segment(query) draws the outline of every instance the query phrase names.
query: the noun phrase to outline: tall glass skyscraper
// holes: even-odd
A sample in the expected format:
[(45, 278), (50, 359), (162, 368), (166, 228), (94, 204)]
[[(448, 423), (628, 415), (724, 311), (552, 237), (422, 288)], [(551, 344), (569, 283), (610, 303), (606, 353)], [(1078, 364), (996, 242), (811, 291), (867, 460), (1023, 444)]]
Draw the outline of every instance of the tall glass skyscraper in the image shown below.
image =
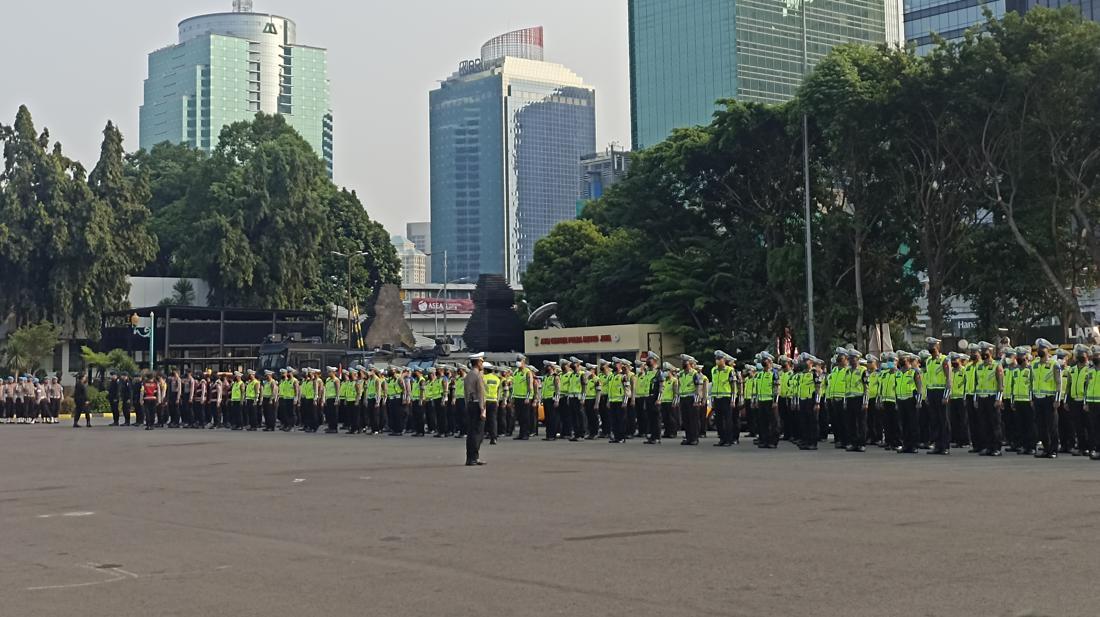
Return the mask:
[(250, 120), (259, 112), (283, 115), (325, 161), (331, 176), (333, 159), (333, 120), (330, 105), (326, 49), (296, 44), (296, 24), (288, 18), (251, 12), (251, 1), (236, 0), (233, 12), (198, 16), (179, 22), (179, 43), (151, 53), (148, 60), (149, 73), (144, 86), (144, 103), (140, 109), (140, 146), (147, 149), (160, 142), (186, 143), (209, 152), (215, 147), (221, 128), (234, 122)]
[[(651, 146), (665, 139), (674, 128), (709, 124), (721, 98), (774, 104), (792, 99), (803, 76), (801, 0), (629, 0), (632, 136), (635, 149)], [(848, 42), (873, 43), (902, 42), (901, 0), (809, 0), (807, 18), (808, 50), (810, 69), (835, 46)]]
[(1100, 20), (1100, 0), (904, 0), (905, 35), (908, 44), (913, 45), (920, 56), (928, 53), (934, 46), (934, 34), (950, 42), (962, 39), (968, 29), (976, 26), (980, 27), (985, 22), (984, 9), (988, 9), (994, 17), (1000, 19), (1008, 12), (1025, 13), (1028, 9), (1038, 6), (1053, 8), (1076, 6), (1087, 20)]
[(515, 285), (531, 260), (535, 242), (548, 234), (558, 222), (574, 218), (581, 191), (580, 157), (595, 150), (595, 91), (565, 66), (544, 61), (542, 27), (510, 32), (489, 41), (482, 47), (480, 58), (460, 62), (459, 69), (430, 93), (432, 281), (444, 282), (442, 251), (448, 251), (448, 277), (476, 279), (480, 274), (502, 274)]

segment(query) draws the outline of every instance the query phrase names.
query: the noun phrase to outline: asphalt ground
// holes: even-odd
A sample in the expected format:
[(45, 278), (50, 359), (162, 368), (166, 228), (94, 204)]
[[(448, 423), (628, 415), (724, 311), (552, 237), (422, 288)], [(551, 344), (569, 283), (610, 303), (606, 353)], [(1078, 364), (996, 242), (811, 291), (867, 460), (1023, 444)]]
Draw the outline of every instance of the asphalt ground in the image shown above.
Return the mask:
[(189, 430), (74, 429), (65, 426), (0, 426), (0, 616), (133, 616), (570, 615), (651, 616), (690, 615), (936, 615), (1097, 615), (1100, 611), (1100, 462), (1066, 457), (1050, 461), (1010, 455), (995, 460), (957, 453), (947, 457), (870, 452), (759, 450), (746, 444), (730, 449), (665, 445), (505, 441), (482, 449), (486, 467), (465, 468), (463, 440)]

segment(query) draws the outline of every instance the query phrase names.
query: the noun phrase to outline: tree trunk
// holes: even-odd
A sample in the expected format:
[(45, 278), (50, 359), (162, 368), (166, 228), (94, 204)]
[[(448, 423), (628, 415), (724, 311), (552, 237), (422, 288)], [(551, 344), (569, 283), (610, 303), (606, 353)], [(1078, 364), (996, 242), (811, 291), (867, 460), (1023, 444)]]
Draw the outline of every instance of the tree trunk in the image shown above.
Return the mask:
[(927, 308), (929, 320), (928, 325), (927, 335), (933, 337), (938, 337), (943, 333), (944, 323), (943, 294), (943, 286), (942, 273), (938, 271), (938, 263), (935, 267), (929, 267), (928, 272)]
[(1039, 252), (1036, 247), (1025, 238), (1019, 229), (1009, 206), (1002, 203), (1002, 207), (1006, 215), (1005, 219), (1016, 241), (1031, 258), (1035, 259), (1040, 266), (1053, 291), (1057, 294), (1070, 314), (1073, 322), (1081, 328), (1090, 327), (1082, 312), (1076, 297), (1061, 282), (1047, 261)]
[(866, 337), (865, 335), (864, 314), (864, 300), (862, 284), (862, 244), (863, 240), (860, 232), (857, 231), (854, 244), (854, 266), (855, 288), (857, 310), (856, 323), (856, 343), (857, 349), (864, 350)]

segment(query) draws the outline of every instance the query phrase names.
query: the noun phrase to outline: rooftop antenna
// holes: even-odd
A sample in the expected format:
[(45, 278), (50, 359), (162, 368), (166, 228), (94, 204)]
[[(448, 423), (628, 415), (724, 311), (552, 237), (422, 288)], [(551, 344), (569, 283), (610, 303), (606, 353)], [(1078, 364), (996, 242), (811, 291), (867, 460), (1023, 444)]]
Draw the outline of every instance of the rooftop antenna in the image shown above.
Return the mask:
[(253, 0), (233, 0), (233, 11), (237, 13), (249, 13), (253, 12)]

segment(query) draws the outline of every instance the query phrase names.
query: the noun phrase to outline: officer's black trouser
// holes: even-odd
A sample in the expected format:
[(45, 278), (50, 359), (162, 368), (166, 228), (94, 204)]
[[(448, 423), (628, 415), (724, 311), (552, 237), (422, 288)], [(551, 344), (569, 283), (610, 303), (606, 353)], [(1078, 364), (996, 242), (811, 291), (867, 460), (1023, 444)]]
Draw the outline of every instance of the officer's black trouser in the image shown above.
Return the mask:
[(248, 424), (250, 429), (258, 429), (262, 423), (262, 405), (260, 401), (252, 400), (246, 401), (246, 410), (248, 413)]
[(1017, 446), (1023, 451), (1034, 451), (1037, 442), (1035, 416), (1034, 409), (1030, 401), (1024, 401), (1014, 401), (1014, 419), (1015, 429), (1017, 433)]
[(495, 442), (498, 435), (498, 412), (499, 410), (497, 401), (486, 401), (486, 418), (484, 424), (486, 431), (491, 442)]
[(369, 398), (366, 402), (366, 411), (367, 417), (366, 421), (371, 432), (378, 432), (382, 430), (382, 425), (379, 411), (379, 407), (375, 398)]
[(450, 433), (450, 425), (446, 402), (442, 399), (436, 399), (432, 401), (436, 424), (435, 430), (437, 435), (445, 435)]
[(587, 437), (594, 438), (599, 431), (599, 413), (596, 409), (596, 399), (591, 398), (584, 401), (584, 420), (587, 430)]
[(122, 418), (125, 425), (131, 425), (131, 402), (129, 399), (125, 399), (120, 402)]
[(624, 419), (625, 423), (623, 432), (624, 436), (634, 436), (637, 429), (637, 411), (635, 403), (630, 401), (624, 401)]
[(928, 405), (930, 433), (929, 441), (935, 448), (945, 451), (950, 449), (951, 435), (951, 425), (943, 389), (928, 389)]
[(1071, 429), (1073, 434), (1073, 447), (1079, 450), (1084, 451), (1089, 449), (1091, 443), (1089, 434), (1090, 430), (1084, 408), (1083, 401), (1072, 400), (1067, 403), (1067, 407)]
[(661, 437), (661, 414), (657, 404), (656, 396), (647, 396), (642, 399), (646, 418), (645, 425), (648, 431), (648, 438), (652, 441), (658, 441)]
[(930, 442), (931, 426), (929, 405), (927, 399), (922, 400), (918, 410), (918, 420), (920, 445), (926, 445)]
[(796, 440), (799, 432), (799, 425), (793, 418), (794, 409), (791, 400), (787, 397), (780, 397), (778, 402), (782, 439), (790, 441)]
[(778, 411), (772, 398), (758, 401), (759, 425), (759, 444), (762, 446), (774, 446), (778, 445), (779, 439), (780, 424)]
[(453, 406), (454, 416), (455, 421), (452, 427), (453, 432), (457, 435), (467, 434), (468, 430), (466, 426), (467, 418), (465, 400), (464, 398), (457, 398)]
[(635, 396), (634, 406), (636, 411), (636, 431), (638, 436), (648, 437), (650, 433), (649, 426), (649, 421), (648, 410), (645, 399), (649, 397), (641, 396)]
[(325, 417), (327, 424), (327, 431), (335, 432), (338, 428), (339, 420), (338, 411), (338, 401), (335, 399), (326, 399), (324, 402), (324, 407)]
[(866, 412), (863, 405), (863, 396), (858, 397), (847, 397), (845, 400), (845, 418), (847, 422), (846, 431), (847, 438), (846, 444), (856, 447), (866, 447), (866, 433), (867, 429)]
[(402, 435), (405, 429), (407, 409), (401, 398), (391, 398), (389, 401), (389, 407), (390, 411), (389, 420), (390, 431), (391, 435)]
[(611, 423), (609, 411), (609, 404), (605, 394), (602, 399), (599, 407), (600, 429), (598, 435), (600, 437), (608, 437), (611, 433)]
[[(120, 420), (120, 408), (119, 401), (117, 398), (109, 399), (113, 422), (114, 425), (118, 425)], [(2, 416), (7, 416), (6, 411)]]
[(516, 414), (518, 418), (519, 426), (517, 437), (522, 439), (530, 436), (532, 430), (528, 414), (531, 404), (528, 400), (518, 399), (515, 402)]
[(1045, 453), (1056, 453), (1059, 449), (1059, 430), (1058, 413), (1052, 397), (1034, 398), (1035, 423), (1038, 429), (1038, 439), (1043, 442)]
[(1059, 437), (1060, 451), (1068, 453), (1071, 448), (1075, 447), (1075, 436), (1071, 421), (1071, 414), (1068, 403), (1064, 401), (1059, 404), (1057, 409), (1059, 420), (1058, 426), (1059, 428)]
[(882, 411), (876, 399), (869, 399), (868, 403), (867, 420), (867, 435), (866, 440), (868, 444), (879, 444), (882, 440), (883, 429), (882, 420)]
[(568, 438), (572, 436), (574, 415), (573, 410), (573, 404), (575, 400), (572, 396), (564, 396), (559, 399), (559, 403), (557, 413), (557, 419), (560, 433), (563, 438)]
[(1100, 453), (1100, 403), (1088, 403), (1086, 409), (1087, 419), (1089, 423), (1089, 431), (1090, 443), (1089, 447), (1093, 452)]
[(970, 441), (974, 448), (980, 450), (979, 444), (981, 432), (980, 421), (980, 414), (977, 407), (977, 401), (975, 395), (966, 395), (965, 399), (966, 403), (966, 409), (968, 430)]
[(362, 430), (363, 420), (361, 407), (358, 400), (347, 401), (346, 399), (341, 401), (341, 405), (345, 410), (345, 420), (344, 429), (349, 432), (357, 432)]
[(276, 403), (274, 398), (264, 398), (262, 401), (264, 421), (264, 427), (269, 431), (275, 430), (276, 422)]
[(816, 403), (814, 399), (803, 399), (799, 401), (799, 419), (801, 422), (801, 428), (800, 432), (803, 437), (803, 445), (812, 448), (816, 448), (819, 434), (819, 425), (818, 412), (816, 407)]
[(950, 414), (950, 422), (952, 437), (952, 441), (959, 446), (965, 446), (971, 443), (970, 428), (966, 402), (964, 398), (956, 398), (952, 397), (948, 403)]
[(884, 436), (884, 442), (888, 449), (899, 448), (902, 444), (900, 415), (896, 401), (884, 401), (882, 404), (882, 420)]
[(155, 400), (144, 400), (142, 405), (146, 428), (151, 428), (155, 425), (156, 409), (157, 404)]
[(243, 403), (240, 401), (231, 401), (229, 405), (229, 423), (232, 429), (237, 429), (243, 428), (244, 422)]
[(481, 412), (480, 405), (472, 402), (466, 409), (466, 430), (467, 434), (466, 445), (466, 462), (469, 463), (479, 461), (480, 449), (484, 436), (484, 425), (485, 421), (481, 417)]
[(909, 452), (916, 451), (919, 445), (919, 415), (917, 402), (915, 398), (900, 400), (896, 402), (901, 429), (902, 447), (904, 451)]
[(283, 431), (290, 430), (294, 425), (294, 415), (293, 411), (294, 403), (294, 398), (279, 398), (279, 404), (278, 421)]
[(587, 419), (585, 413), (584, 404), (580, 398), (576, 398), (572, 400), (573, 429), (572, 436), (577, 439), (582, 439), (586, 436), (587, 428)]
[(179, 410), (177, 402), (175, 401), (174, 394), (169, 393), (169, 399), (166, 404), (167, 408), (166, 421), (162, 421), (161, 423), (166, 423), (170, 426), (175, 426), (179, 424), (180, 419), (179, 414)]
[(558, 406), (552, 398), (543, 399), (543, 406), (545, 418), (546, 434), (545, 439), (550, 440), (555, 439), (559, 431)]
[(826, 399), (824, 403), (821, 407), (821, 412), (819, 415), (819, 440), (823, 442), (828, 440), (829, 431), (832, 430), (834, 438), (838, 443), (843, 443), (843, 416), (842, 411), (843, 399)]
[(663, 431), (662, 436), (666, 438), (674, 438), (678, 432), (679, 428), (675, 421), (675, 410), (674, 405), (670, 402), (660, 402), (660, 412), (662, 417)]
[(609, 414), (611, 425), (611, 440), (616, 441), (625, 440), (626, 436), (626, 412), (624, 402), (609, 402)]
[(1000, 451), (1004, 440), (1004, 435), (1001, 431), (1001, 410), (997, 408), (997, 398), (990, 396), (977, 396), (979, 423), (979, 437), (975, 439), (975, 445), (980, 450)]
[(196, 424), (194, 416), (195, 415), (194, 410), (196, 405), (190, 400), (186, 399), (180, 402), (181, 412), (181, 419), (184, 426), (193, 426)]
[(695, 406), (694, 396), (690, 397), (680, 397), (680, 411), (683, 422), (683, 427), (685, 434), (684, 442), (692, 443), (697, 443), (699, 439), (699, 418), (698, 411)]
[(730, 444), (734, 443), (731, 401), (730, 397), (717, 397), (713, 399), (713, 412), (715, 415), (715, 422), (720, 444)]

